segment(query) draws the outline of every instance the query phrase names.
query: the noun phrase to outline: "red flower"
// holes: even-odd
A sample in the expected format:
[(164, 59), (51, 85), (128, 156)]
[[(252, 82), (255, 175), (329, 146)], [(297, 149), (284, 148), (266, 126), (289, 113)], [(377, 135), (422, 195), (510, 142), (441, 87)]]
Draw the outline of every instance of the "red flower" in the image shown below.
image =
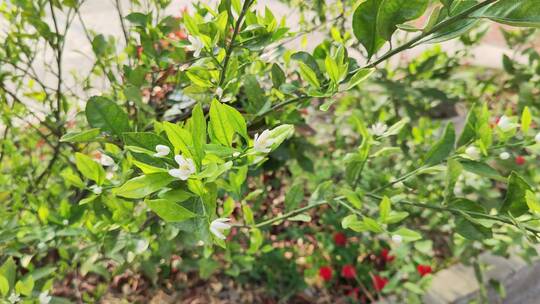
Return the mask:
[(431, 266), (427, 265), (424, 265), (420, 264), (417, 266), (417, 270), (420, 275), (422, 277), (428, 274), (432, 273), (432, 269)]
[(319, 269), (319, 276), (325, 281), (330, 281), (332, 277), (332, 268), (328, 266), (321, 266)]
[(345, 265), (344, 265), (341, 270), (341, 276), (348, 279), (352, 279), (356, 277), (356, 270), (354, 266), (349, 264)]
[(522, 156), (517, 156), (515, 159), (515, 163), (518, 165), (522, 165), (525, 164), (525, 158)]
[(347, 242), (347, 238), (345, 234), (341, 232), (338, 232), (333, 235), (333, 237), (334, 243), (338, 246), (345, 246)]
[(374, 275), (372, 278), (373, 283), (374, 287), (377, 291), (382, 291), (388, 282), (388, 279), (385, 278), (377, 275)]
[(389, 254), (389, 250), (385, 248), (383, 250), (382, 248), (381, 254), (380, 254), (384, 261), (389, 263), (393, 261), (395, 258), (395, 256)]

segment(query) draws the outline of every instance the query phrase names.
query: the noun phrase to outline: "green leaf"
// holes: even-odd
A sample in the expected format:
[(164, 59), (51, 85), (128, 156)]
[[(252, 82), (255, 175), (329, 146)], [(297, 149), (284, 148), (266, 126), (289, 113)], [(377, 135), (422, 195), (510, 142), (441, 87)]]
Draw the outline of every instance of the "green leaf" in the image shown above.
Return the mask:
[(304, 188), (302, 184), (298, 183), (299, 184), (294, 184), (287, 192), (285, 198), (285, 205), (286, 211), (290, 211), (296, 209), (304, 199)]
[(158, 194), (160, 199), (164, 199), (177, 203), (183, 202), (195, 196), (194, 195), (194, 194), (190, 192), (183, 189), (173, 189), (163, 193)]
[(97, 185), (102, 185), (105, 179), (105, 172), (102, 166), (88, 156), (84, 154), (78, 152), (75, 154), (76, 166), (79, 171), (80, 171), (83, 176), (91, 180), (95, 181)]
[(455, 139), (455, 132), (453, 124), (449, 123), (446, 127), (443, 134), (441, 139), (437, 142), (427, 154), (425, 162), (426, 165), (431, 166), (439, 163), (445, 160), (451, 154), (454, 149)]
[(212, 133), (217, 141), (224, 146), (231, 147), (234, 134), (234, 129), (229, 119), (229, 111), (227, 110), (225, 105), (214, 99), (212, 102), (209, 113), (210, 117), (210, 125), (212, 129)]
[(390, 199), (386, 196), (384, 196), (381, 201), (379, 205), (379, 220), (384, 223), (386, 223), (391, 211), (391, 203)]
[(348, 202), (356, 208), (360, 210), (363, 204), (358, 194), (355, 192), (349, 189), (343, 188), (340, 192), (346, 198)]
[(18, 281), (15, 286), (15, 289), (17, 293), (27, 296), (30, 296), (34, 287), (34, 281), (31, 275), (22, 280)]
[(285, 74), (278, 64), (274, 63), (271, 68), (271, 76), (274, 88), (279, 89), (280, 86), (286, 81), (286, 77)]
[(320, 88), (320, 84), (318, 79), (314, 71), (307, 65), (302, 62), (298, 62), (299, 66), (299, 71), (301, 78), (308, 82), (310, 84), (317, 89)]
[(235, 203), (234, 199), (231, 196), (227, 197), (227, 198), (223, 204), (223, 212), (221, 215), (221, 217), (229, 217), (233, 212), (235, 207)]
[(522, 113), (521, 120), (521, 130), (524, 134), (527, 133), (532, 121), (532, 116), (530, 110), (528, 106), (525, 106)]
[(102, 96), (93, 96), (87, 101), (85, 112), (87, 120), (91, 127), (100, 129), (105, 132), (118, 136), (130, 130), (128, 114), (118, 105), (112, 101)]
[(191, 121), (192, 139), (194, 150), (194, 159), (200, 169), (205, 153), (204, 149), (206, 142), (207, 131), (206, 130), (206, 121), (200, 102), (193, 108)]
[(505, 213), (509, 212), (515, 217), (517, 217), (528, 211), (528, 207), (526, 199), (526, 190), (532, 191), (531, 186), (520, 176), (516, 172), (512, 172), (508, 179), (508, 183), (506, 196), (504, 200), (500, 209), (500, 213)]
[(448, 203), (451, 198), (453, 197), (454, 189), (456, 183), (460, 175), (462, 170), (462, 166), (458, 161), (453, 159), (449, 159), (447, 163), (447, 170), (445, 184), (445, 188), (444, 203)]
[(175, 179), (167, 173), (156, 173), (152, 174), (146, 175), (136, 177), (128, 181), (121, 186), (113, 189), (113, 194), (123, 197), (128, 198), (143, 198), (161, 189), (166, 186)]
[(460, 159), (459, 161), (465, 170), (472, 173), (499, 181), (506, 181), (506, 179), (502, 176), (493, 168), (484, 162), (480, 162), (472, 160), (464, 159)]
[(239, 134), (241, 136), (248, 142), (249, 138), (247, 131), (247, 125), (245, 119), (239, 111), (232, 107), (228, 105), (224, 104), (222, 104), (222, 106), (226, 113), (228, 114), (229, 118), (229, 122), (233, 128), (235, 132)]
[(488, 18), (496, 22), (514, 26), (525, 27), (540, 27), (540, 6), (537, 0), (499, 0), (493, 4), (484, 12), (475, 16), (484, 18)]
[[(471, 29), (478, 23), (479, 19), (471, 18), (464, 18), (453, 23), (434, 33), (427, 39), (423, 42), (438, 43), (456, 38), (467, 32)], [(469, 9), (479, 2), (475, 0), (461, 0), (456, 2), (452, 6), (448, 5), (447, 8), (449, 12), (449, 18), (456, 15), (461, 13)], [(484, 11), (488, 8), (485, 7), (479, 10)]]
[(406, 218), (408, 217), (409, 213), (404, 211), (391, 211), (387, 218), (385, 223), (388, 224), (394, 224), (400, 222)]
[(0, 275), (0, 295), (5, 296), (7, 296), (9, 292), (10, 288), (9, 283), (6, 278), (2, 275)]
[(154, 200), (147, 200), (146, 203), (149, 208), (161, 218), (167, 222), (180, 222), (198, 216), (186, 208), (181, 206), (173, 200), (163, 199), (156, 199)]
[(529, 190), (526, 190), (526, 197), (525, 195), (527, 206), (528, 206), (530, 211), (536, 213), (540, 212), (540, 204), (536, 198), (535, 193)]
[(380, 137), (386, 137), (390, 136), (397, 135), (405, 125), (409, 122), (409, 118), (403, 118), (388, 128), (388, 130)]
[(382, 0), (367, 0), (359, 5), (354, 12), (352, 25), (354, 34), (360, 43), (363, 45), (367, 52), (368, 61), (384, 44), (386, 40), (380, 36), (377, 31), (377, 18), (381, 1)]
[(407, 21), (416, 19), (422, 15), (427, 8), (430, 0), (382, 0), (378, 11), (377, 20), (377, 31), (382, 38), (388, 41), (390, 40), (392, 35), (397, 28), (396, 25), (401, 24)]
[(163, 122), (163, 128), (166, 133), (169, 140), (172, 144), (174, 148), (174, 154), (181, 154), (189, 158), (194, 158), (194, 152), (192, 152), (193, 143), (193, 139), (189, 131), (185, 130), (177, 124), (175, 124), (168, 122)]
[(242, 209), (244, 220), (247, 225), (254, 225), (255, 223), (253, 212), (249, 205), (247, 203), (243, 202), (242, 205)]
[(8, 287), (8, 290), (14, 288), (16, 277), (16, 265), (12, 257), (9, 257), (0, 268), (0, 275), (4, 278), (7, 283)]
[(376, 233), (380, 233), (384, 231), (384, 230), (380, 224), (375, 220), (371, 218), (365, 216), (362, 222), (365, 228), (369, 231)]
[(413, 242), (422, 239), (422, 238), (421, 234), (415, 231), (411, 230), (407, 228), (402, 227), (392, 233), (392, 234), (401, 236), (402, 237), (402, 241), (407, 242)]
[(482, 241), (488, 238), (492, 237), (491, 229), (478, 224), (468, 218), (464, 217), (458, 217), (455, 222), (456, 227), (455, 231), (462, 236), (467, 239), (472, 240)]
[(246, 107), (249, 113), (256, 113), (264, 106), (265, 102), (265, 93), (260, 86), (258, 80), (254, 75), (249, 74), (244, 77), (244, 89), (247, 97), (248, 103)]
[(331, 81), (335, 84), (339, 84), (340, 79), (340, 75), (339, 68), (335, 60), (328, 54), (326, 57), (325, 62), (325, 67)]
[(366, 80), (375, 70), (374, 68), (365, 68), (358, 70), (351, 78), (348, 83), (347, 86), (346, 90), (349, 90), (355, 87), (360, 83)]
[(309, 222), (312, 220), (311, 216), (308, 215), (308, 214), (302, 213), (304, 214), (299, 214), (289, 218), (286, 220), (292, 221)]
[(461, 134), (458, 140), (457, 146), (460, 147), (467, 144), (476, 138), (476, 124), (478, 119), (474, 108), (471, 108), (468, 113), (466, 118), (465, 125)]
[(260, 251), (259, 250), (259, 249), (262, 245), (264, 240), (262, 232), (260, 230), (256, 228), (252, 228), (250, 232), (250, 243), (249, 248), (247, 252), (249, 254), (254, 254)]
[(64, 180), (68, 185), (72, 185), (81, 189), (82, 189), (86, 186), (85, 185), (81, 178), (69, 167), (65, 169), (59, 174), (64, 178)]
[(60, 140), (62, 142), (89, 142), (95, 139), (100, 133), (100, 129), (98, 128), (95, 128), (91, 129), (79, 132), (70, 132), (62, 136)]

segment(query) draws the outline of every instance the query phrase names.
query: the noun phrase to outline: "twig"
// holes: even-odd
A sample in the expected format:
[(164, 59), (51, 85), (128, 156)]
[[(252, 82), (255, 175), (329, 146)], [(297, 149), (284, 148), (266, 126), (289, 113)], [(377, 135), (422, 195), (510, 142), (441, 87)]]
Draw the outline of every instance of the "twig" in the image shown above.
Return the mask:
[(234, 48), (234, 43), (242, 25), (243, 20), (247, 12), (253, 1), (254, 0), (245, 0), (244, 4), (236, 22), (232, 36), (228, 46), (226, 52), (223, 65), (223, 69), (221, 70), (219, 83), (218, 86), (221, 87), (225, 79), (226, 74), (231, 55)]

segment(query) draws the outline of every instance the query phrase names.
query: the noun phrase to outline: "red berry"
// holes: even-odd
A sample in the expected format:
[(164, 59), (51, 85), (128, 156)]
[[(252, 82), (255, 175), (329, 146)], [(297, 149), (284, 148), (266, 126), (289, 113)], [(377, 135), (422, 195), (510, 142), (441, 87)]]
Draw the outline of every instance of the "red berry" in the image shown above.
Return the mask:
[(515, 161), (515, 162), (517, 165), (521, 165), (525, 164), (525, 160), (526, 161), (524, 157), (522, 156), (516, 156)]
[(388, 282), (388, 279), (385, 278), (377, 275), (374, 275), (372, 279), (374, 287), (377, 291), (382, 291)]
[(431, 266), (427, 265), (424, 265), (420, 264), (417, 266), (417, 270), (420, 275), (422, 277), (428, 274), (432, 273), (432, 269)]
[(347, 238), (345, 234), (341, 232), (338, 232), (333, 235), (333, 238), (335, 245), (340, 246), (345, 246), (347, 242)]
[(356, 270), (354, 266), (349, 264), (345, 265), (344, 265), (341, 270), (341, 276), (348, 279), (352, 279), (356, 277)]
[(395, 256), (389, 254), (389, 250), (385, 248), (383, 250), (382, 248), (381, 254), (380, 254), (384, 261), (389, 263), (393, 261), (395, 258)]
[(319, 269), (319, 276), (325, 281), (330, 281), (332, 277), (332, 268), (328, 266), (321, 266)]

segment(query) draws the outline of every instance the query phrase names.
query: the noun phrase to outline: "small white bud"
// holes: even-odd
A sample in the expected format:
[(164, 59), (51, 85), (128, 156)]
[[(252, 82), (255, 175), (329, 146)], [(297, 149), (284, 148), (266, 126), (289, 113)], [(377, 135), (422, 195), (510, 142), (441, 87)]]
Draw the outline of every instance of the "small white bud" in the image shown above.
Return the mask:
[(499, 159), (506, 160), (510, 158), (510, 154), (507, 152), (503, 152), (501, 153), (500, 153), (499, 157), (501, 158)]
[(472, 159), (476, 160), (480, 158), (480, 152), (478, 148), (474, 146), (470, 146), (466, 148), (465, 153), (468, 156)]

